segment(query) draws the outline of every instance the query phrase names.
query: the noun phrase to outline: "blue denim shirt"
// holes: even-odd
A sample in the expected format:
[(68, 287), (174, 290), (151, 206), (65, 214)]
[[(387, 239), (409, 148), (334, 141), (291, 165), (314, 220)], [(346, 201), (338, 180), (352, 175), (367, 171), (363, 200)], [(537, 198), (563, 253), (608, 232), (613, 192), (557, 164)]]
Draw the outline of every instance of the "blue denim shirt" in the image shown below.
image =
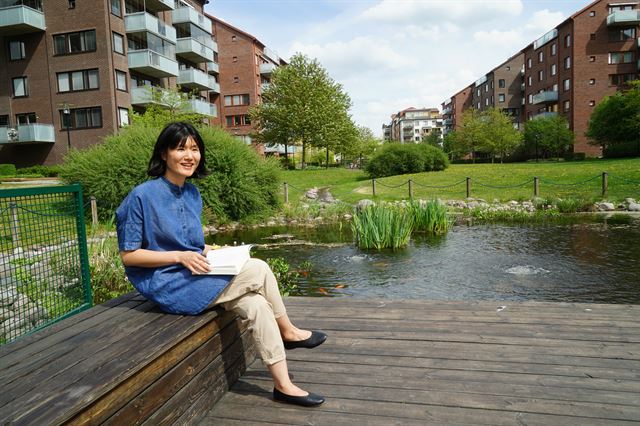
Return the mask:
[[(123, 201), (116, 212), (116, 219), (119, 250), (124, 251), (135, 250), (139, 248), (156, 251), (194, 251), (202, 253), (205, 245), (201, 222), (202, 202), (199, 192), (194, 185), (187, 183), (180, 187), (170, 182), (163, 176), (146, 182), (134, 188)], [(125, 267), (128, 279), (140, 293), (160, 306), (162, 310), (170, 313), (195, 315), (204, 310), (219, 294), (234, 276), (204, 275), (194, 275), (180, 263), (156, 268), (134, 267)]]

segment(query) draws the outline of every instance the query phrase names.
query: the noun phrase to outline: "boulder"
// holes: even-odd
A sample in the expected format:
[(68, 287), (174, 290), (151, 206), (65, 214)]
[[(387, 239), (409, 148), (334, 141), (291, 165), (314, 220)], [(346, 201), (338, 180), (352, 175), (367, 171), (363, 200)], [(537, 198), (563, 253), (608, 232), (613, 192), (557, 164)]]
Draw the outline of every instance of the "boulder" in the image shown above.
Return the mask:
[(601, 202), (596, 205), (598, 211), (615, 211), (615, 206), (613, 203), (605, 202)]
[(360, 199), (356, 205), (356, 209), (358, 210), (361, 210), (369, 206), (374, 205), (375, 205), (375, 202), (369, 199), (362, 199), (361, 201)]
[(628, 208), (627, 206), (628, 211), (640, 211), (640, 204), (638, 203), (632, 202), (634, 203), (629, 203)]

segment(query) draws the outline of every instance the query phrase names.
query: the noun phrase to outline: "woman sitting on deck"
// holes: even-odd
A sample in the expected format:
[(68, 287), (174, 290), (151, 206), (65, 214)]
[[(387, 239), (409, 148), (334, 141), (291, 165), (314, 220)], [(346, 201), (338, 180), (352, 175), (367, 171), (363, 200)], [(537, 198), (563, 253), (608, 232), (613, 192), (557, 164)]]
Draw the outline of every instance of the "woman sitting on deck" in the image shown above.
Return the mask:
[(232, 310), (248, 321), (260, 355), (272, 375), (274, 385), (273, 396), (275, 400), (305, 406), (318, 405), (325, 401), (322, 396), (304, 391), (291, 382), (286, 362), (285, 349), (316, 347), (324, 342), (327, 336), (323, 332), (300, 330), (292, 324), (287, 314), (273, 273), (266, 263), (257, 259), (250, 259), (238, 275), (197, 275), (210, 271), (205, 254), (213, 247), (205, 245), (201, 222), (202, 202), (198, 189), (186, 180), (191, 177), (199, 178), (206, 176), (204, 143), (196, 129), (188, 123), (171, 123), (163, 129), (156, 142), (147, 173), (154, 178), (134, 188), (116, 211), (117, 230), (120, 254), (130, 281), (139, 292), (167, 313), (195, 315), (210, 307), (220, 305), (226, 310)]

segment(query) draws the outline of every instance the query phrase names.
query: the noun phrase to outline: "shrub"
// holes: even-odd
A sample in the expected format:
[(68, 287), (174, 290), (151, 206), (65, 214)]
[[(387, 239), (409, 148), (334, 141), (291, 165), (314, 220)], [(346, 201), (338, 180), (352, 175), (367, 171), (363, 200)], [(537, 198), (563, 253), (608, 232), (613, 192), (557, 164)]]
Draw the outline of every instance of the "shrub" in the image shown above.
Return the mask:
[(0, 164), (0, 176), (12, 176), (16, 174), (16, 168), (14, 164)]
[(60, 172), (60, 167), (56, 165), (50, 166), (38, 165), (22, 168), (17, 169), (17, 174), (22, 175), (39, 175), (45, 177), (53, 177), (58, 176), (59, 170)]
[[(207, 167), (211, 174), (203, 179), (193, 181), (200, 189), (206, 211), (222, 220), (226, 218), (237, 220), (253, 215), (267, 215), (278, 204), (277, 200), (279, 169), (275, 159), (264, 160), (252, 149), (218, 128), (202, 127), (200, 131), (206, 147)], [(78, 182), (82, 184), (86, 197), (95, 196), (98, 201), (100, 218), (109, 219), (123, 199), (133, 187), (147, 180), (146, 170), (153, 147), (161, 128), (158, 123), (150, 124), (141, 122), (126, 127), (118, 134), (107, 137), (103, 144), (95, 145), (84, 151), (70, 151), (60, 169), (60, 177), (67, 182)]]
[(437, 171), (444, 170), (449, 164), (447, 156), (441, 149), (425, 144), (390, 144), (385, 147), (367, 163), (365, 170), (372, 178), (412, 173), (418, 173), (428, 171)]

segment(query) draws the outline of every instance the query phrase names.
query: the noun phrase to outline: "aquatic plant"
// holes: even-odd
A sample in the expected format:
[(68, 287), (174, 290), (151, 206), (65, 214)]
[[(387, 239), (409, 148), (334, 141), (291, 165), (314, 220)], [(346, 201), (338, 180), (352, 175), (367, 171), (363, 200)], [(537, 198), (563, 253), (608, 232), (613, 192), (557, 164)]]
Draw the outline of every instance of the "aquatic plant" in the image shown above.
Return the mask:
[(410, 239), (414, 223), (413, 216), (404, 208), (400, 206), (388, 204), (380, 204), (376, 205), (371, 205), (356, 211), (351, 224), (353, 233), (356, 239), (356, 243), (360, 249), (375, 249), (380, 250), (386, 248), (398, 249), (407, 245)]
[(407, 210), (412, 217), (414, 222), (414, 232), (421, 232), (437, 234), (446, 233), (451, 227), (453, 222), (447, 213), (447, 206), (436, 200), (426, 201), (412, 201), (407, 204)]

